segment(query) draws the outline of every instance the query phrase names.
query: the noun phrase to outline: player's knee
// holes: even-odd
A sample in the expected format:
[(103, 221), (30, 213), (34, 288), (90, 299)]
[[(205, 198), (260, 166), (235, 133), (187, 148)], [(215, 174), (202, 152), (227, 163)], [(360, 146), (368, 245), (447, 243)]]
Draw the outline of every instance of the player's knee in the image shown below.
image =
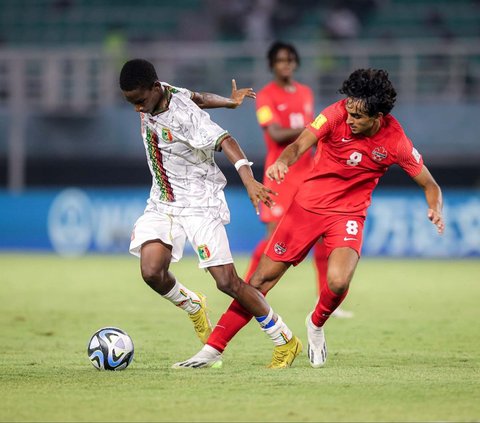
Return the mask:
[(168, 269), (164, 267), (153, 264), (147, 264), (143, 263), (141, 267), (141, 274), (144, 281), (151, 287), (155, 289), (162, 285), (167, 279), (168, 275)]
[(330, 273), (328, 276), (328, 286), (331, 291), (336, 294), (339, 295), (343, 294), (344, 292), (348, 290), (350, 282), (350, 278), (340, 273)]
[(236, 298), (236, 293), (238, 290), (237, 284), (231, 280), (227, 278), (222, 278), (217, 280), (216, 281), (216, 285), (219, 290), (224, 293), (230, 296), (231, 297)]
[(263, 293), (266, 285), (268, 281), (266, 277), (259, 272), (257, 270), (252, 276), (250, 280), (249, 284)]
[(219, 290), (233, 298), (237, 298), (238, 292), (241, 287), (240, 285), (244, 283), (238, 276), (233, 266), (223, 267), (223, 270), (220, 274), (215, 275), (215, 279), (217, 287)]
[(232, 266), (226, 266), (220, 269), (216, 269), (218, 270), (212, 274), (215, 280), (217, 288), (222, 292), (232, 297), (236, 291), (236, 286), (238, 282), (237, 280), (238, 278)]

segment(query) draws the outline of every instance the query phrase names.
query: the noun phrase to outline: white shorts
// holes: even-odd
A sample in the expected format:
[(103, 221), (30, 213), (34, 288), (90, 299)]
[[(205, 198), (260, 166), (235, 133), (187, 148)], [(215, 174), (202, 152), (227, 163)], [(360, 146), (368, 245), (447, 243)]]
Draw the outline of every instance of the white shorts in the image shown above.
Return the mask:
[(196, 216), (185, 216), (181, 217), (147, 211), (136, 221), (132, 234), (129, 252), (140, 258), (141, 247), (146, 241), (160, 240), (164, 243), (172, 246), (172, 262), (177, 262), (182, 258), (186, 240), (187, 238), (199, 257), (199, 268), (205, 268), (232, 263), (233, 261), (225, 228), (220, 218), (214, 219), (210, 217)]

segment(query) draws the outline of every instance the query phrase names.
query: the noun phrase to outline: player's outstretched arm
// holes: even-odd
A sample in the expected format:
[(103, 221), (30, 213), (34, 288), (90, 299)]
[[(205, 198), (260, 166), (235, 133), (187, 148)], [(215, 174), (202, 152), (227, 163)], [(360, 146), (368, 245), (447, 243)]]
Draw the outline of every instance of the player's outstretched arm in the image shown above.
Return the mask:
[(270, 166), (266, 169), (266, 174), (269, 179), (277, 181), (277, 183), (281, 183), (285, 178), (286, 173), (288, 173), (288, 168), (292, 165), (309, 149), (318, 141), (315, 135), (307, 129), (304, 129), (298, 138), (291, 144), (285, 148), (277, 160)]
[(229, 136), (223, 140), (221, 147), (222, 150), (230, 162), (235, 166), (244, 185), (251, 201), (256, 211), (257, 215), (259, 214), (259, 203), (261, 202), (270, 208), (275, 204), (271, 196), (277, 194), (259, 182), (255, 180), (251, 168), (251, 162), (249, 162), (237, 141), (233, 137)]
[(285, 128), (277, 123), (273, 123), (267, 126), (267, 131), (270, 136), (272, 140), (278, 144), (283, 144), (287, 143), (296, 138), (300, 135), (304, 128)]
[(216, 94), (203, 92), (193, 92), (192, 100), (202, 109), (213, 108), (220, 108), (222, 107), (234, 109), (241, 105), (246, 97), (256, 99), (256, 94), (252, 88), (245, 88), (237, 89), (236, 83), (235, 79), (232, 79), (232, 92), (230, 98), (227, 98)]
[(233, 104), (232, 108), (235, 108), (239, 106), (243, 103), (243, 100), (247, 97), (254, 99), (256, 98), (256, 94), (253, 88), (245, 88), (237, 89), (237, 87), (235, 79), (232, 79), (232, 91), (230, 99), (231, 100)]
[(437, 228), (438, 233), (440, 234), (444, 233), (445, 225), (442, 214), (443, 202), (441, 189), (440, 188), (429, 171), (426, 166), (423, 166), (421, 173), (412, 179), (424, 190), (425, 195), (428, 206), (427, 217)]

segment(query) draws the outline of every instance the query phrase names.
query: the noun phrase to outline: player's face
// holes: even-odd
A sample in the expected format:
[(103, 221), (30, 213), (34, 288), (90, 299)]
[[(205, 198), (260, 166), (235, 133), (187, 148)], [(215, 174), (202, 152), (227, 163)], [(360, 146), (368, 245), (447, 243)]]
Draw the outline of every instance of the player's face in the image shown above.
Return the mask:
[(136, 112), (153, 114), (160, 102), (163, 96), (163, 90), (160, 83), (156, 82), (151, 89), (139, 88), (129, 91), (123, 91), (124, 96), (126, 100), (130, 103), (134, 105)]
[(349, 98), (346, 102), (346, 110), (348, 114), (346, 122), (353, 134), (361, 134), (367, 136), (371, 136), (375, 134), (380, 127), (380, 120), (383, 115), (384, 114), (380, 113), (373, 117), (368, 115), (361, 100)]
[(295, 71), (297, 67), (297, 62), (295, 56), (288, 50), (284, 49), (280, 49), (277, 53), (274, 61), (272, 70), (276, 77), (282, 79), (287, 79), (292, 78)]

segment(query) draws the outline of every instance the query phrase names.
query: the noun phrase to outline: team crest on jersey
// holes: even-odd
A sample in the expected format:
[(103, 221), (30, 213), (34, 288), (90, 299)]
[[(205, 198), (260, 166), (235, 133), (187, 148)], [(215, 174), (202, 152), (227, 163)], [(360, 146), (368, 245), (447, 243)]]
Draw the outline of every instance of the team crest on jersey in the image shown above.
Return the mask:
[(162, 128), (162, 132), (161, 134), (162, 138), (164, 141), (169, 142), (173, 141), (173, 137), (170, 130), (166, 128)]
[(383, 147), (376, 147), (372, 152), (372, 156), (375, 161), (379, 162), (387, 158), (388, 154), (386, 149)]
[(211, 254), (206, 244), (205, 244), (198, 246), (197, 250), (198, 252), (198, 254), (201, 260), (207, 260), (210, 258)]
[(274, 250), (277, 255), (282, 255), (287, 251), (287, 247), (285, 243), (281, 242), (279, 242), (274, 245)]

